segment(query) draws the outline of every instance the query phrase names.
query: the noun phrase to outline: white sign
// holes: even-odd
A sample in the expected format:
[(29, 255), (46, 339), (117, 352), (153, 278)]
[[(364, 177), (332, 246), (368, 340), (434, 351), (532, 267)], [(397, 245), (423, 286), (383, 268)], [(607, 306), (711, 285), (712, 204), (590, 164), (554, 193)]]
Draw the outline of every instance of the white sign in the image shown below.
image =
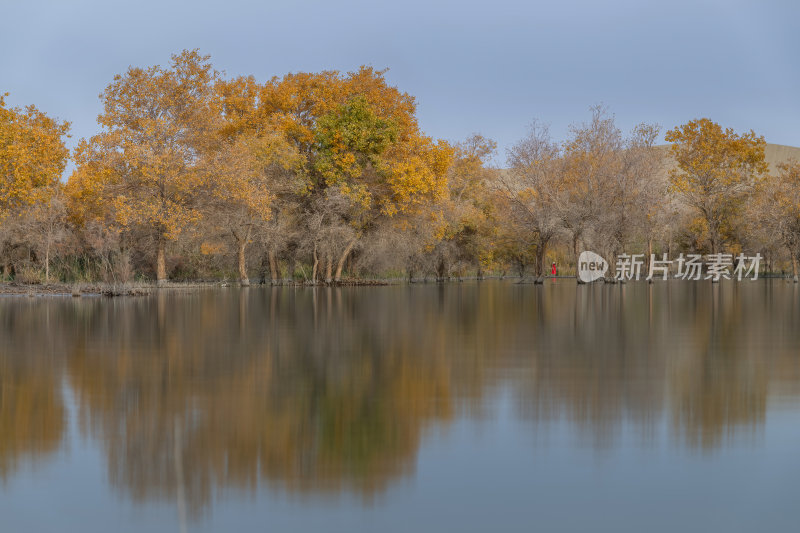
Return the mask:
[(580, 280), (585, 283), (590, 283), (599, 279), (603, 278), (608, 269), (609, 265), (602, 257), (595, 253), (590, 251), (585, 251), (580, 254), (578, 262), (578, 275)]

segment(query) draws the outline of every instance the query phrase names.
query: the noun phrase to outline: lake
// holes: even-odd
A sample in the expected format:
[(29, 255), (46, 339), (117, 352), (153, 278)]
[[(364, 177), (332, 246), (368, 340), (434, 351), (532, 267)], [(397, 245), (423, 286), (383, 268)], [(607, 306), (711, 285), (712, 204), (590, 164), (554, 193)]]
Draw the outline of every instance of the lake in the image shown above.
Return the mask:
[(721, 283), (679, 281), (582, 286), (561, 278), (538, 287), (500, 280), (353, 288), (252, 288), (166, 289), (141, 298), (0, 297), (0, 530), (9, 532), (248, 531), (614, 531), (798, 531), (800, 511), (800, 287), (780, 279)]

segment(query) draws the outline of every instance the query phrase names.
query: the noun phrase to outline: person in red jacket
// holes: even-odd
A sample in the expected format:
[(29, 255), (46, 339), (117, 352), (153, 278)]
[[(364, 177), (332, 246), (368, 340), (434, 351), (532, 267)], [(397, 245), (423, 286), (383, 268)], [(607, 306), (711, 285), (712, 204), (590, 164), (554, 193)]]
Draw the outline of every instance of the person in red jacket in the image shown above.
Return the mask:
[(551, 274), (554, 276), (558, 275), (557, 274), (557, 267), (555, 262), (553, 262), (551, 268)]

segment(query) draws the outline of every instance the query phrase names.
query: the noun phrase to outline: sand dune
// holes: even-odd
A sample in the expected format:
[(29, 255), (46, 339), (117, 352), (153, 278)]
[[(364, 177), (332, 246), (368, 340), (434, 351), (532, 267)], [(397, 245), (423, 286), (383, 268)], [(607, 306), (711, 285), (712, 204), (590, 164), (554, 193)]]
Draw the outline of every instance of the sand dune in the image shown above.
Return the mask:
[[(796, 147), (776, 144), (771, 144), (767, 143), (765, 150), (765, 158), (769, 166), (769, 172), (773, 173), (777, 172), (777, 165), (781, 163), (787, 162), (793, 159), (800, 162), (800, 147)], [(671, 160), (665, 165), (665, 172), (675, 165), (669, 156), (669, 145), (662, 145), (657, 147), (664, 152), (665, 156)]]

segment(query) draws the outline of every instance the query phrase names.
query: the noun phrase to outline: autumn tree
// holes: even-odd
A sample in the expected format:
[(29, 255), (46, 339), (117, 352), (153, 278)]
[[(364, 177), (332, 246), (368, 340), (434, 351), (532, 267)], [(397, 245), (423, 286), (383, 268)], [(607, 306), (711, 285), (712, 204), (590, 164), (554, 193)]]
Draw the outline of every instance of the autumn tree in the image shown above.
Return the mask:
[(591, 108), (592, 116), (590, 121), (570, 126), (571, 137), (563, 144), (563, 185), (555, 197), (561, 222), (571, 237), (571, 248), (576, 263), (578, 254), (578, 243), (582, 240), (586, 241), (597, 227), (611, 196), (616, 192), (612, 186), (618, 171), (619, 156), (623, 148), (624, 143), (621, 132), (616, 126), (613, 118), (603, 106), (595, 106)]
[(57, 184), (40, 191), (39, 200), (31, 205), (21, 213), (20, 226), (25, 235), (28, 239), (33, 238), (32, 245), (44, 266), (46, 283), (50, 283), (51, 263), (56, 247), (63, 244), (68, 238), (70, 234), (67, 221), (67, 209), (62, 184)]
[[(258, 182), (261, 192), (269, 195), (269, 216), (259, 215), (257, 222), (249, 225), (248, 233), (264, 250), (262, 269), (268, 265), (273, 284), (278, 281), (279, 271), (277, 256), (295, 238), (298, 224), (296, 217), (299, 207), (299, 198), (306, 189), (304, 164), (306, 159), (299, 153), (299, 146), (287, 132), (285, 117), (271, 108), (265, 110), (266, 86), (259, 85), (252, 76), (242, 76), (229, 80), (219, 80), (214, 88), (223, 117), (220, 133), (223, 148), (228, 150), (237, 143), (248, 148), (239, 154), (242, 160), (249, 160), (249, 168), (256, 169), (255, 173), (251, 172), (248, 181), (251, 186)], [(234, 208), (242, 202), (253, 202), (243, 195), (240, 201), (228, 206)], [(236, 172), (230, 174), (221, 169), (222, 173), (236, 180)]]
[(213, 95), (213, 85), (218, 76), (209, 63), (208, 56), (202, 56), (195, 50), (173, 55), (169, 69), (156, 66), (146, 68), (132, 67), (123, 75), (117, 75), (101, 96), (105, 109), (98, 119), (103, 131), (79, 148), (79, 160), (92, 163), (78, 167), (72, 179), (80, 185), (72, 188), (79, 194), (84, 190), (94, 191), (101, 195), (103, 203), (113, 214), (113, 220), (124, 229), (141, 231), (154, 248), (156, 278), (159, 283), (166, 282), (166, 245), (179, 237), (186, 226), (201, 219), (196, 193), (202, 186), (201, 160), (207, 143), (212, 140), (217, 127)]
[(68, 137), (69, 123), (56, 121), (32, 106), (23, 109), (6, 107), (4, 97), (8, 95), (0, 95), (0, 216), (6, 215), (15, 208), (38, 201), (43, 187), (52, 187), (58, 183), (68, 160), (69, 152), (65, 145), (65, 138)]
[[(261, 240), (267, 250), (267, 260), (273, 282), (278, 277), (277, 253), (287, 251), (291, 271), (299, 253), (311, 258), (312, 265), (311, 283), (316, 282), (321, 260), (325, 262), (332, 278), (332, 262), (339, 245), (332, 237), (340, 237), (351, 230), (343, 219), (341, 196), (338, 190), (327, 191), (326, 181), (319, 179), (316, 170), (316, 133), (318, 121), (344, 103), (354, 93), (346, 86), (351, 75), (345, 77), (336, 71), (324, 71), (317, 73), (291, 73), (281, 77), (274, 77), (254, 92), (246, 90), (246, 84), (239, 83), (238, 92), (248, 97), (239, 99), (241, 113), (240, 126), (256, 130), (274, 126), (281, 132), (301, 159), (292, 180), (282, 182), (275, 192), (276, 196), (275, 214), (268, 225), (271, 231), (261, 232)], [(361, 68), (357, 74), (363, 78), (382, 76), (369, 68)], [(252, 112), (245, 111), (251, 106)]]
[(615, 261), (615, 256), (633, 242), (635, 238), (647, 232), (647, 216), (654, 208), (656, 188), (658, 153), (653, 149), (658, 130), (656, 126), (643, 124), (638, 126), (627, 136), (616, 126), (614, 116), (603, 106), (593, 106), (591, 121), (571, 126), (571, 136), (563, 145), (563, 184), (556, 199), (562, 223), (571, 236), (573, 256), (577, 261), (578, 241), (590, 242), (597, 248), (605, 251), (610, 261)]
[[(57, 197), (60, 193), (60, 179), (70, 155), (65, 143), (69, 130), (69, 123), (59, 121), (48, 116), (32, 105), (23, 109), (6, 107), (4, 95), (0, 95), (0, 225), (7, 227), (22, 224), (20, 217), (34, 206), (49, 206), (36, 210), (37, 215), (43, 215), (48, 208), (60, 205)], [(32, 218), (28, 217), (24, 222), (33, 230), (43, 229), (40, 224), (49, 224), (53, 218), (38, 216)], [(52, 232), (45, 232), (48, 238), (43, 247), (48, 253), (44, 262), (46, 276), (49, 281), (49, 254)], [(27, 243), (38, 248), (38, 243), (29, 243), (30, 235), (18, 238), (11, 246)]]
[(754, 216), (753, 219), (760, 222), (761, 230), (766, 232), (766, 238), (773, 242), (779, 243), (789, 254), (791, 261), (794, 281), (798, 281), (798, 259), (800, 259), (800, 164), (796, 160), (778, 165), (778, 175), (768, 177), (760, 182), (749, 207)]
[(426, 253), (431, 256), (437, 279), (441, 281), (449, 277), (452, 269), (461, 274), (468, 268), (477, 268), (478, 277), (482, 277), (483, 265), (490, 263), (491, 243), (495, 228), (495, 213), (491, 193), (499, 171), (490, 165), (496, 149), (496, 142), (475, 133), (453, 147), (452, 163), (447, 175), (447, 194), (438, 202), (431, 205), (436, 216), (426, 223), (434, 226), (436, 242)]
[(626, 137), (611, 121), (610, 126), (619, 143), (614, 151), (605, 161), (606, 167), (602, 190), (596, 194), (599, 207), (593, 230), (593, 246), (605, 251), (610, 261), (615, 262), (619, 253), (635, 250), (645, 251), (647, 260), (653, 252), (653, 240), (662, 236), (665, 218), (662, 214), (669, 211), (670, 206), (666, 183), (662, 169), (662, 153), (654, 146), (659, 134), (659, 126), (639, 123)]
[(669, 172), (670, 188), (698, 214), (708, 233), (708, 243), (713, 254), (722, 251), (730, 234), (731, 227), (736, 224), (743, 205), (754, 184), (768, 170), (764, 152), (765, 144), (764, 138), (751, 131), (743, 135), (736, 134), (730, 127), (726, 129), (706, 118), (691, 121), (667, 132), (665, 139), (672, 143), (671, 154), (678, 166)]
[[(268, 82), (260, 93), (255, 121), (274, 121), (305, 160), (298, 175), (305, 184), (297, 198), (302, 211), (323, 225), (314, 224), (320, 234), (307, 236), (310, 241), (320, 241), (321, 232), (352, 235), (329, 249), (324, 258), (326, 271), (331, 270), (331, 281), (339, 281), (346, 261), (366, 236), (388, 220), (411, 216), (421, 208), (444, 195), (451, 151), (449, 146), (425, 136), (420, 132), (415, 115), (416, 109), (413, 97), (387, 84), (383, 71), (363, 67), (344, 76), (336, 71), (291, 74)], [(326, 213), (330, 212), (334, 201), (336, 216), (315, 216), (314, 210), (321, 207)], [(314, 246), (302, 246), (310, 254)], [(349, 205), (342, 210), (341, 200), (345, 200)]]
[(503, 250), (517, 263), (522, 263), (531, 250), (535, 253), (534, 274), (540, 280), (544, 273), (544, 257), (549, 245), (562, 229), (561, 221), (563, 213), (559, 202), (563, 195), (563, 162), (559, 146), (550, 138), (548, 128), (534, 121), (531, 125), (527, 136), (512, 147), (508, 154), (508, 169), (499, 181), (498, 191), (508, 208), (503, 210), (505, 227), (501, 230)]
[(267, 228), (272, 215), (272, 205), (276, 190), (281, 190), (283, 182), (292, 180), (287, 177), (298, 163), (298, 156), (282, 135), (272, 133), (258, 136), (245, 134), (224, 141), (207, 154), (205, 164), (207, 197), (205, 206), (213, 220), (213, 225), (231, 236), (236, 246), (239, 277), (243, 285), (249, 284), (246, 260), (246, 248), (255, 236)]

